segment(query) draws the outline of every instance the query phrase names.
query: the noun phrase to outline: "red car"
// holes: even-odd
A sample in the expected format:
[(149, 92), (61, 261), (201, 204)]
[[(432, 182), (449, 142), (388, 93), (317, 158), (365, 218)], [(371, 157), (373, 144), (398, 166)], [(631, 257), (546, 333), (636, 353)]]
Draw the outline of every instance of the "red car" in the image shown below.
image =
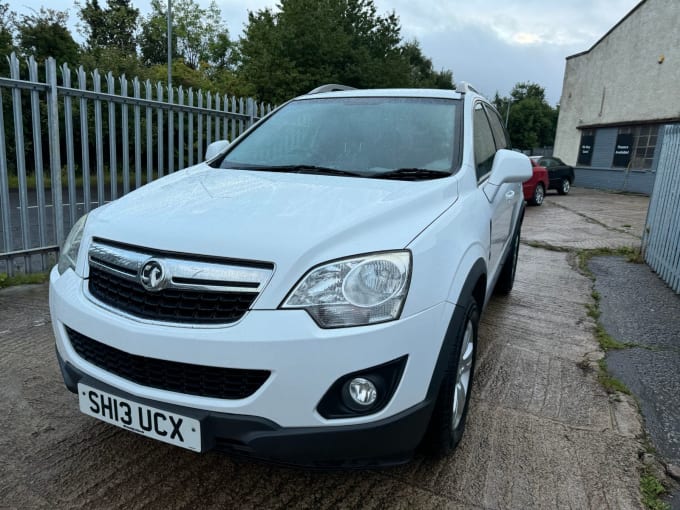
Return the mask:
[(541, 166), (533, 159), (531, 159), (533, 174), (531, 178), (523, 183), (523, 192), (525, 200), (532, 205), (540, 206), (543, 202), (545, 193), (549, 186), (549, 178), (547, 169), (545, 167)]

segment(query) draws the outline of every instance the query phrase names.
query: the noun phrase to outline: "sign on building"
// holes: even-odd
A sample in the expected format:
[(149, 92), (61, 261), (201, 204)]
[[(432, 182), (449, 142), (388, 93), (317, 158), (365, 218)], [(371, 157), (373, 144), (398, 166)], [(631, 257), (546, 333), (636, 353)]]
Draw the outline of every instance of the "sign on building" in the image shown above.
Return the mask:
[(594, 135), (590, 134), (583, 134), (581, 138), (581, 142), (577, 164), (586, 166), (590, 166), (591, 162), (593, 149), (594, 139)]
[(617, 137), (612, 165), (614, 167), (627, 167), (630, 161), (633, 145), (633, 133), (620, 133)]

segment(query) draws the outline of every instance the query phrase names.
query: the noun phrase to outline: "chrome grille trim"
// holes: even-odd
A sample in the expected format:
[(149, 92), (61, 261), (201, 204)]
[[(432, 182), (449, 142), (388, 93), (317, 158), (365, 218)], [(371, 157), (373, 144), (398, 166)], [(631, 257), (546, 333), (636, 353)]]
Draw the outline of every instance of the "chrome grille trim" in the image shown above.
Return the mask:
[(167, 282), (164, 288), (171, 289), (221, 293), (232, 292), (260, 293), (271, 278), (273, 270), (255, 267), (243, 267), (236, 265), (186, 259), (173, 255), (157, 255), (150, 251), (146, 253), (142, 247), (139, 251), (103, 242), (99, 240), (93, 240), (89, 248), (88, 261), (91, 266), (131, 281), (140, 282), (140, 272), (145, 263), (152, 259), (162, 261), (167, 273)]

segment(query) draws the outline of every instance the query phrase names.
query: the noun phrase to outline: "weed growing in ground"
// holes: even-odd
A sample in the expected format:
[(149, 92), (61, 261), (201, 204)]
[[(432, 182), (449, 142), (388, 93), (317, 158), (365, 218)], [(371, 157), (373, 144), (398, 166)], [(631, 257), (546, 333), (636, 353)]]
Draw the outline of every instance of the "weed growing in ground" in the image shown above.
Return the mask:
[(666, 489), (662, 483), (652, 474), (648, 470), (642, 473), (640, 480), (640, 491), (641, 489), (643, 503), (645, 507), (651, 510), (670, 510), (670, 505), (660, 499), (666, 492)]
[(49, 274), (46, 271), (41, 273), (27, 274), (19, 274), (11, 277), (4, 273), (0, 273), (0, 289), (16, 285), (31, 284), (37, 284), (47, 282)]
[(624, 384), (609, 373), (605, 358), (603, 358), (598, 361), (599, 371), (597, 378), (599, 383), (603, 386), (606, 391), (611, 394), (618, 392), (628, 395), (632, 394), (630, 390)]

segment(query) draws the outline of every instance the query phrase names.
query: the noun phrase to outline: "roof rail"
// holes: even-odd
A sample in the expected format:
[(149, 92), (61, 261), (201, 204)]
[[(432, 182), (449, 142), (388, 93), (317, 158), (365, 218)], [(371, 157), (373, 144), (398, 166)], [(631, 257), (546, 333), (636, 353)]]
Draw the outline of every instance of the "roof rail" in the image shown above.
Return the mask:
[(337, 84), (326, 84), (318, 87), (307, 93), (310, 94), (315, 94), (327, 92), (341, 91), (350, 90), (357, 90), (354, 87)]
[(469, 91), (479, 94), (480, 94), (480, 92), (468, 82), (462, 81), (464, 82), (460, 82), (460, 88), (456, 85), (456, 90), (462, 93), (465, 93)]

